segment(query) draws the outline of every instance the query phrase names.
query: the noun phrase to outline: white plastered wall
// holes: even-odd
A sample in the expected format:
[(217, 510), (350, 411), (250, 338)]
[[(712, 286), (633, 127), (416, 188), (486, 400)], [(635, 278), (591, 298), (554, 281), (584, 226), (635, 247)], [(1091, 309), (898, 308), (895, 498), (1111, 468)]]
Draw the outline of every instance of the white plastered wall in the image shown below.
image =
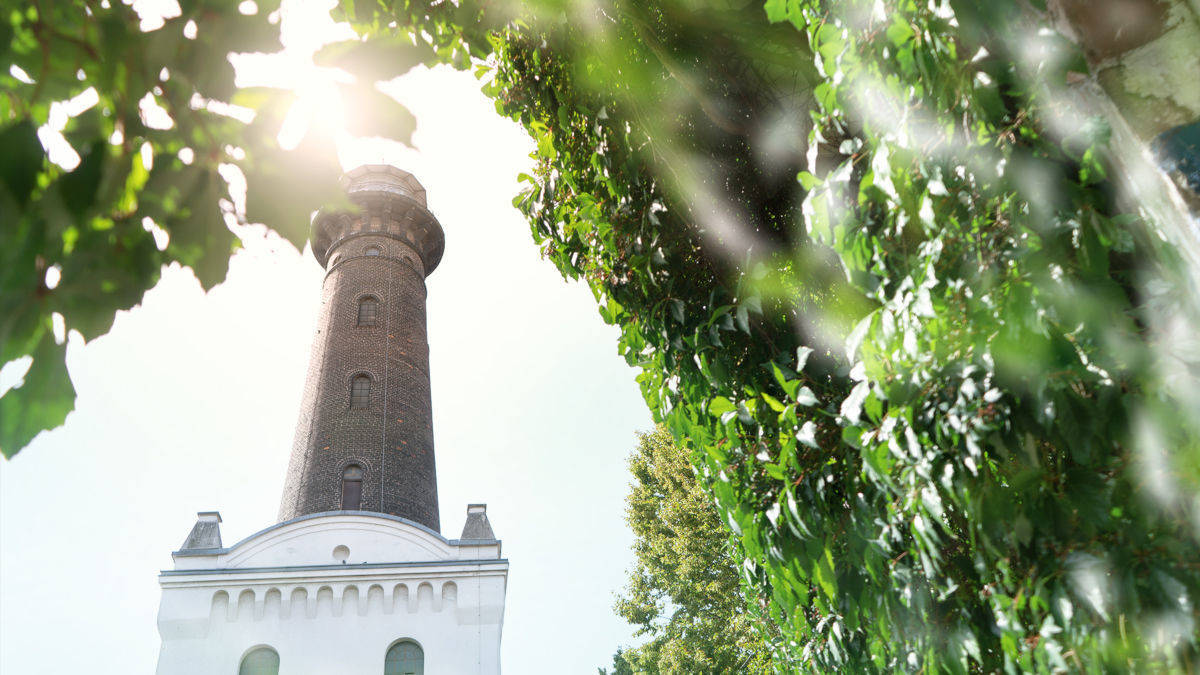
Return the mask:
[(158, 621), (162, 644), (157, 671), (159, 675), (236, 675), (241, 657), (256, 646), (269, 645), (280, 654), (280, 675), (381, 674), (387, 648), (401, 638), (416, 641), (425, 653), (425, 673), (500, 673), (499, 652), (508, 564), (500, 555), (500, 542), (452, 542), (415, 523), (377, 514), (338, 513), (307, 516), (262, 531), (231, 547), (207, 555), (175, 554), (176, 568), (160, 576), (163, 592)]

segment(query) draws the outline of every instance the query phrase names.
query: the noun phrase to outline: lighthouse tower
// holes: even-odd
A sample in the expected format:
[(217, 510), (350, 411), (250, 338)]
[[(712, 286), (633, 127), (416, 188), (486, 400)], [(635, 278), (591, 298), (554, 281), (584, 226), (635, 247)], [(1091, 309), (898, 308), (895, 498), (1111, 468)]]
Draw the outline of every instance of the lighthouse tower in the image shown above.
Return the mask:
[(365, 166), (348, 173), (343, 181), (353, 211), (322, 211), (313, 222), (311, 249), (326, 271), (320, 314), (280, 510), (280, 521), (231, 546), (223, 547), (218, 512), (202, 512), (181, 548), (173, 553), (174, 569), (161, 572), (159, 675), (342, 675), (500, 672), (499, 653), (508, 567), (482, 504), (468, 505), (465, 528), (457, 540), (440, 535), (431, 408), (424, 279), (437, 267), (445, 248), (442, 227), (426, 207), (425, 190), (411, 174), (389, 166)]

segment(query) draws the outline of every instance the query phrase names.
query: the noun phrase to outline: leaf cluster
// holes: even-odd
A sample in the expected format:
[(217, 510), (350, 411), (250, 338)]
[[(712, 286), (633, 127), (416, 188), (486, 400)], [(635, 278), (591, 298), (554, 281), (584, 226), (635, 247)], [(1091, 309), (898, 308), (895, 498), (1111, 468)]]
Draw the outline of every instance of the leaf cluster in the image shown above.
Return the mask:
[(229, 101), (235, 90), (233, 69), (227, 54), (278, 49), (278, 29), (266, 16), (274, 7), (262, 2), (258, 14), (242, 14), (233, 3), (183, 2), (180, 13), (153, 30), (143, 30), (137, 12), (121, 2), (4, 2), (0, 4), (0, 184), (0, 364), (33, 357), (22, 384), (0, 396), (0, 450), (10, 457), (41, 430), (59, 425), (74, 406), (74, 392), (64, 363), (66, 330), (90, 340), (108, 331), (118, 310), (131, 308), (157, 280), (164, 263), (190, 266), (206, 289), (222, 280), (238, 241), (225, 222), (232, 209), (227, 185), (217, 169), (241, 143), (246, 124), (210, 108), (208, 101)]
[[(662, 1), (578, 6), (536, 2), (507, 16), (491, 11), (485, 36), (443, 20), (475, 47), (486, 42), (491, 55), (478, 68), (501, 112), (524, 124), (537, 144), (538, 165), (515, 204), (525, 212), (543, 253), (566, 276), (588, 282), (604, 319), (620, 328), (619, 350), (633, 367), (651, 411), (687, 450), (738, 547), (744, 584), (782, 634), (775, 655), (777, 669), (815, 671), (898, 670), (958, 672), (1169, 667), (1189, 670), (1196, 659), (1197, 592), (1195, 500), (1200, 432), (1193, 417), (1197, 355), (1171, 338), (1196, 330), (1192, 283), (1160, 230), (1108, 178), (1106, 123), (1075, 107), (1065, 88), (1067, 73), (1087, 68), (1072, 45), (1048, 28), (1048, 17), (1028, 3), (770, 0), (764, 4)], [(777, 167), (795, 179), (777, 182)]]
[[(64, 360), (67, 332), (89, 340), (108, 332), (118, 311), (132, 308), (157, 281), (165, 264), (189, 266), (205, 290), (224, 280), (231, 255), (242, 245), (234, 229), (239, 223), (262, 222), (300, 248), (307, 239), (311, 212), (321, 205), (340, 202), (340, 167), (329, 132), (309, 129), (296, 148), (282, 148), (276, 138), (295, 97), (285, 90), (237, 88), (232, 56), (280, 50), (278, 2), (181, 1), (175, 17), (143, 17), (127, 3), (100, 0), (13, 2), (0, 0), (0, 192), (0, 366), (24, 358), (30, 362), (22, 382), (0, 395), (0, 451), (10, 458), (41, 431), (60, 425), (73, 408), (75, 395)], [(355, 134), (410, 139), (414, 124), (411, 113), (374, 88), (377, 69), (345, 86)], [(407, 39), (406, 46), (362, 58), (365, 45), (349, 42), (325, 57), (330, 66), (360, 72), (363, 61), (389, 60), (392, 77), (435, 55)], [(245, 211), (235, 208), (242, 194), (229, 181), (246, 184)]]

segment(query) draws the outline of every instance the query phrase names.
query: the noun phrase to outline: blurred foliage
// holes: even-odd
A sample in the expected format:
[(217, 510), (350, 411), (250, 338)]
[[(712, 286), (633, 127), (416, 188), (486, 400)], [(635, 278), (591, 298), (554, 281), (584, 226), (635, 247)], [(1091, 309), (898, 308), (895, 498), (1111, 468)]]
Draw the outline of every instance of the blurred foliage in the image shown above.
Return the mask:
[[(224, 280), (230, 256), (241, 245), (230, 224), (263, 221), (300, 248), (307, 238), (310, 213), (323, 202), (340, 197), (337, 180), (341, 172), (331, 140), (310, 132), (295, 150), (282, 150), (275, 139), (294, 96), (283, 90), (236, 88), (230, 54), (280, 50), (277, 2), (241, 3), (224, 0), (180, 0), (180, 14), (156, 24), (117, 0), (29, 1), (0, 0), (0, 255), (0, 365), (32, 356), (23, 383), (0, 395), (0, 452), (11, 457), (42, 430), (58, 426), (73, 408), (75, 395), (64, 361), (68, 330), (90, 340), (109, 331), (117, 311), (132, 308), (157, 281), (164, 263), (190, 266), (205, 290)], [(406, 111), (373, 89), (359, 106), (371, 113), (358, 133), (407, 138)], [(235, 212), (226, 171), (241, 172), (249, 187), (245, 214)]]
[(636, 673), (701, 673), (705, 672), (772, 673), (767, 645), (757, 630), (767, 628), (748, 614), (739, 584), (738, 568), (730, 552), (730, 536), (710, 498), (697, 479), (687, 451), (675, 443), (669, 432), (661, 428), (652, 433), (640, 435), (638, 448), (628, 461), (634, 481), (627, 499), (627, 521), (635, 537), (635, 564), (628, 586), (614, 607), (619, 615), (637, 627), (637, 635), (650, 637), (644, 645), (624, 650), (613, 658)]
[(399, 8), (368, 2), (342, 2), (343, 12), (369, 41), (395, 39), (396, 27), (414, 24), (442, 58), (468, 68), (471, 55), (499, 111), (523, 124), (537, 143), (537, 166), (518, 200), (545, 255), (567, 277), (587, 280), (605, 320), (621, 328), (619, 350), (632, 366), (653, 413), (689, 451), (738, 546), (748, 597), (770, 598), (765, 611), (782, 632), (774, 667), (817, 672), (876, 670), (936, 671), (1192, 669), (1197, 661), (1197, 526), (1198, 410), (1195, 290), (1168, 237), (1122, 196), (1109, 168), (1107, 123), (1076, 108), (1064, 85), (1087, 70), (1075, 47), (1051, 30), (1037, 3), (673, 0), (572, 3), (546, 1), (527, 3), (409, 3)]
[(601, 667), (597, 669), (598, 675), (634, 675), (634, 671), (632, 667), (624, 657), (624, 651), (619, 649), (614, 653), (611, 666), (611, 670), (607, 668)]

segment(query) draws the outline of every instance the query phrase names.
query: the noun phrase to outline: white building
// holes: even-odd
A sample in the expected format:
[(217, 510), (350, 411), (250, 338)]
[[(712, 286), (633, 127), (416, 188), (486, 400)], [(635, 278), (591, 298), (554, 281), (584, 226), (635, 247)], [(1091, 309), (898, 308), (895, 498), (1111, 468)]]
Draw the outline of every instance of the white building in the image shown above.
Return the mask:
[[(295, 675), (378, 673), (499, 673), (499, 652), (508, 562), (501, 558), (501, 544), (492, 537), (483, 505), (471, 505), (463, 539), (448, 540), (425, 527), (395, 516), (358, 511), (307, 515), (269, 527), (228, 548), (221, 548), (218, 513), (203, 512), (183, 548), (173, 554), (175, 569), (161, 573), (163, 595), (157, 622), (163, 642), (158, 665), (159, 675), (277, 672)], [(277, 671), (242, 668), (243, 660), (253, 660), (256, 649), (271, 655)], [(423, 656), (424, 664), (411, 663), (414, 654)], [(396, 667), (384, 663), (390, 656)]]
[(362, 167), (346, 176), (347, 194), (361, 209), (356, 213), (320, 213), (314, 223), (312, 241), (317, 259), (327, 268), (321, 312), (279, 522), (225, 549), (222, 545), (218, 512), (202, 512), (182, 548), (173, 553), (174, 569), (162, 571), (158, 627), (162, 640), (157, 675), (305, 675), (498, 674), (508, 566), (482, 504), (470, 505), (462, 537), (449, 540), (439, 534), (425, 325), (424, 279), (439, 262), (445, 241), (439, 224), (425, 208), (424, 191), (411, 175), (391, 167)]

